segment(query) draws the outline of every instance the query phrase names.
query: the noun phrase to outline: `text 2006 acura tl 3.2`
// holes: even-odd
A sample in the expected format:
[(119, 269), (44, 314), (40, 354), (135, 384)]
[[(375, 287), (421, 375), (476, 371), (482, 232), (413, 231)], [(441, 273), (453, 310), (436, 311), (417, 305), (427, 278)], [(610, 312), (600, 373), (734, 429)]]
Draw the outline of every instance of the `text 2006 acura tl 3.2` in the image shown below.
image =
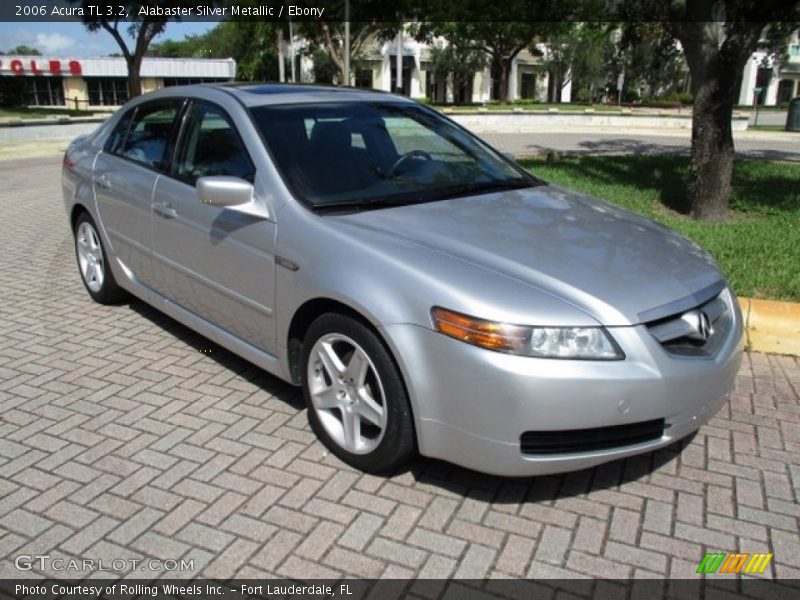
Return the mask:
[(417, 452), (489, 473), (520, 476), (572, 470), (662, 447), (695, 431), (720, 408), (733, 384), (742, 353), (742, 321), (736, 300), (709, 254), (675, 232), (607, 203), (541, 181), (435, 111), (407, 99), (375, 92), (304, 86), (242, 86), (198, 85), (163, 90), (131, 100), (95, 133), (72, 143), (64, 159), (63, 190), (83, 282), (94, 300), (110, 304), (128, 292), (280, 378), (303, 387), (311, 426), (323, 443), (345, 462), (372, 473), (390, 470)]

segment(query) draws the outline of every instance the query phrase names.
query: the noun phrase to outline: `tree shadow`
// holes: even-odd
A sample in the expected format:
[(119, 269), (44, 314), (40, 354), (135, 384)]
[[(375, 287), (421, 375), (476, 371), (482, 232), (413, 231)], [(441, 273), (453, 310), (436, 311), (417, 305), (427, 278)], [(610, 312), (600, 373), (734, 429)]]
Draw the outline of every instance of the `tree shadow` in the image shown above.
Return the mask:
[[(645, 190), (653, 194), (661, 205), (680, 214), (688, 214), (689, 208), (686, 181), (688, 174), (688, 156), (658, 155), (654, 153), (637, 155), (578, 156), (573, 159), (551, 161), (547, 162), (547, 168), (561, 172), (569, 179), (576, 179), (590, 178), (599, 183), (611, 186), (631, 186), (639, 190)], [(523, 165), (535, 171), (540, 162), (535, 161), (523, 161)]]
[(141, 316), (182, 342), (203, 354), (227, 370), (292, 407), (299, 410), (306, 406), (299, 388), (286, 383), (255, 365), (224, 348), (149, 305), (137, 299), (131, 299), (127, 306)]
[[(664, 146), (640, 145), (642, 152), (635, 155), (614, 154), (592, 155), (577, 153), (562, 160), (547, 161), (547, 168), (564, 174), (566, 180), (589, 178), (594, 181), (608, 186), (630, 186), (653, 195), (663, 207), (684, 215), (689, 213), (687, 181), (689, 170), (689, 160), (687, 151), (680, 154), (660, 154), (656, 151)], [(800, 165), (780, 162), (765, 162), (771, 153), (765, 151), (758, 154), (764, 156), (764, 160), (747, 158), (737, 159), (734, 165), (731, 206), (740, 212), (795, 212), (800, 210)], [(617, 144), (607, 142), (585, 142), (586, 145), (616, 149), (620, 152), (636, 140), (616, 140)], [(519, 161), (534, 172), (543, 164), (539, 159)], [(780, 156), (786, 153), (774, 152)]]

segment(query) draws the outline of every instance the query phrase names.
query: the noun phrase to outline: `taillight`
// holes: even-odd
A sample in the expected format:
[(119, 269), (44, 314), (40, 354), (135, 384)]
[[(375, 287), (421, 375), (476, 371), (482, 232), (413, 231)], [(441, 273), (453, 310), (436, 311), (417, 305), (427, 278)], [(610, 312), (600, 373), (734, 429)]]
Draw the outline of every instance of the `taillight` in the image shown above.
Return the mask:
[(75, 165), (73, 161), (69, 159), (67, 155), (65, 153), (63, 160), (63, 165), (62, 163), (63, 168), (68, 170), (72, 170)]

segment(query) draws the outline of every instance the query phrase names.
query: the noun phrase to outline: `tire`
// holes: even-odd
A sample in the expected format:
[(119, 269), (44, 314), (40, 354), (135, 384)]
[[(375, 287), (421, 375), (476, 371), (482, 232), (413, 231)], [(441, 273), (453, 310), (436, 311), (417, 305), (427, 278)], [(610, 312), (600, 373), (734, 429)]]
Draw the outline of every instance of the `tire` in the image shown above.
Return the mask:
[(366, 326), (352, 317), (330, 313), (318, 317), (308, 329), (303, 345), (302, 382), (311, 428), (326, 447), (345, 463), (368, 473), (385, 473), (407, 462), (416, 453), (416, 446), (412, 413), (401, 375), (391, 356), (379, 338)]
[(88, 213), (82, 212), (76, 221), (74, 233), (76, 258), (82, 281), (87, 291), (94, 301), (103, 304), (111, 304), (116, 303), (124, 299), (126, 294), (118, 285), (108, 264), (106, 253), (94, 221)]

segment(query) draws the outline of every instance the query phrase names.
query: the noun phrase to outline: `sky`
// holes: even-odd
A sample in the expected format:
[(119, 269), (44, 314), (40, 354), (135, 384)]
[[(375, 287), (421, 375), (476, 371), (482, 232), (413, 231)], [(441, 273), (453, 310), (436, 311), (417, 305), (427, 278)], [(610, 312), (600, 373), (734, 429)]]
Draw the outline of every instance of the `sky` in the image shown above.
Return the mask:
[[(62, 58), (85, 58), (106, 56), (120, 51), (118, 45), (107, 31), (90, 32), (79, 22), (0, 22), (0, 50), (5, 51), (22, 44), (36, 48), (44, 55)], [(170, 22), (165, 31), (153, 41), (158, 42), (168, 39), (182, 40), (186, 35), (203, 33), (213, 27), (216, 23), (210, 22), (184, 22), (180, 23)]]

